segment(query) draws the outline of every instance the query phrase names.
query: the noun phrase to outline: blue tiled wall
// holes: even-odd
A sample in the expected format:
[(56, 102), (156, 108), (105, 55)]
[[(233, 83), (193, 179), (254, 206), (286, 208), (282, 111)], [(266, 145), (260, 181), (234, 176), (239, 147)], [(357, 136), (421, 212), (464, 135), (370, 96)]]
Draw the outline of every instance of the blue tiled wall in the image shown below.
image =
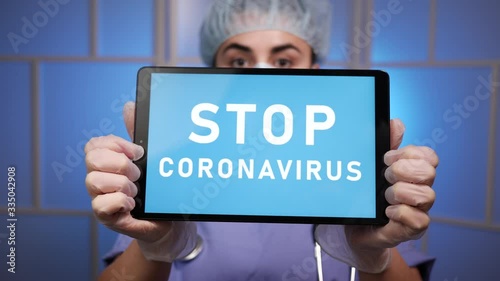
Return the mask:
[[(90, 199), (85, 188), (84, 181), (86, 172), (83, 149), (84, 145), (91, 137), (112, 134), (128, 138), (126, 132), (122, 116), (122, 109), (125, 102), (135, 99), (135, 80), (138, 69), (145, 64), (107, 63), (44, 63), (41, 67), (41, 108), (42, 190), (42, 207), (47, 208), (88, 210), (90, 206)], [(61, 78), (62, 72), (67, 74)]]
[(2, 34), (2, 40), (0, 40), (0, 55), (73, 56), (87, 56), (89, 53), (89, 31), (90, 24), (89, 21), (89, 1), (67, 0), (43, 0), (39, 1), (29, 0), (22, 0), (18, 1), (3, 1), (1, 5), (0, 28), (0, 34)]
[[(487, 174), (490, 100), (479, 100), (475, 95), (475, 89), (480, 83), (479, 77), (488, 78), (491, 68), (447, 68), (426, 68), (386, 69), (391, 76), (391, 116), (402, 119), (407, 128), (403, 144), (424, 145), (434, 147), (441, 159), (436, 180), (434, 187), (437, 193), (437, 200), (431, 214), (441, 216), (479, 220), (485, 220), (484, 205), (486, 201), (486, 190)], [(455, 105), (463, 108), (463, 117), (460, 110), (455, 110)], [(475, 149), (463, 149), (472, 147)]]
[[(495, 27), (500, 25), (500, 19), (495, 16), (499, 4), (495, 1), (456, 1), (436, 0), (435, 38), (432, 38), (430, 23), (431, 6), (429, 1), (417, 2), (421, 6), (430, 6), (410, 9), (411, 15), (395, 21), (380, 32), (380, 36), (374, 38), (372, 58), (375, 68), (383, 68), (391, 74), (391, 103), (392, 117), (401, 117), (407, 126), (404, 144), (428, 145), (434, 147), (441, 159), (434, 188), (438, 197), (430, 215), (443, 223), (432, 223), (428, 233), (427, 248), (430, 254), (437, 257), (431, 280), (435, 281), (450, 280), (497, 280), (495, 254), (499, 245), (500, 199), (500, 169), (498, 163), (500, 140), (498, 108), (500, 103), (492, 104), (491, 75), (498, 71), (498, 51), (496, 45)], [(495, 108), (497, 124), (496, 132), (489, 131), (492, 120), (491, 108)], [(487, 198), (488, 183), (491, 178), (495, 178), (493, 198)], [(491, 154), (490, 140), (492, 135), (496, 135), (495, 154)], [(408, 66), (397, 68), (388, 68), (383, 66), (392, 63), (400, 64), (406, 62)], [(386, 1), (376, 1), (376, 9), (382, 9)], [(487, 166), (492, 156), (497, 164), (492, 167)], [(494, 223), (488, 223), (490, 211), (492, 211)], [(429, 40), (434, 40), (433, 49), (429, 49)], [(488, 202), (493, 202), (492, 210), (486, 208)], [(434, 62), (428, 51), (433, 51), (435, 58)], [(400, 26), (412, 25), (404, 28)]]
[(107, 0), (105, 1), (99, 1), (99, 20), (99, 38), (98, 36), (99, 47), (98, 54), (102, 56), (113, 56), (124, 57), (128, 56), (135, 57), (149, 57), (153, 56), (154, 44), (154, 34), (153, 30), (155, 17), (154, 14), (153, 0), (144, 0), (140, 1), (132, 0)]
[[(87, 230), (90, 226), (88, 217), (74, 216), (54, 216), (20, 215), (15, 225), (15, 260), (16, 274), (7, 272), (7, 258), (6, 244), (6, 240), (1, 239), (2, 254), (0, 258), (0, 262), (4, 268), (0, 272), (0, 280), (18, 281), (33, 280), (63, 280), (86, 281), (91, 280), (91, 254), (89, 244), (84, 242), (89, 241), (89, 234)], [(0, 220), (4, 223), (8, 217), (1, 215)], [(2, 233), (6, 232), (2, 226)]]
[(347, 62), (349, 58), (349, 54), (351, 50), (345, 48), (345, 44), (349, 42), (349, 29), (351, 25), (351, 17), (353, 10), (353, 2), (348, 0), (332, 0), (333, 12), (332, 26), (331, 30), (330, 53), (328, 59), (334, 61), (340, 61)]
[[(177, 5), (176, 10), (178, 21), (176, 31), (177, 35), (176, 42), (177, 56), (181, 58), (192, 58), (199, 57), (199, 53), (198, 50), (200, 41), (198, 36), (192, 36), (200, 33), (198, 31), (201, 25), (203, 17), (206, 14), (211, 1), (185, 0), (183, 1), (176, 1)], [(179, 16), (181, 15), (187, 15), (185, 16)]]
[(500, 2), (488, 0), (475, 1), (459, 0), (438, 0), (437, 5), (436, 48), (436, 58), (443, 60), (464, 60), (479, 59), (483, 60), (494, 59), (500, 59), (500, 50), (498, 47), (498, 31), (499, 21), (498, 12), (500, 9)]
[(402, 61), (425, 61), (428, 57), (429, 35), (430, 0), (425, 0), (417, 1), (407, 0), (395, 1), (375, 0), (374, 8), (371, 12), (371, 19), (373, 42), (372, 58), (373, 62)]
[[(198, 27), (210, 1), (200, 0), (165, 1), (165, 29), (156, 29), (156, 0), (138, 1), (98, 0), (94, 12), (90, 0), (11, 0), (0, 3), (0, 72), (4, 101), (0, 116), (3, 120), (0, 163), (3, 170), (10, 165), (17, 166), (17, 199), (20, 215), (18, 223), (19, 264), (30, 265), (30, 270), (21, 269), (16, 279), (0, 270), (0, 280), (95, 280), (92, 271), (103, 268), (102, 263), (91, 264), (110, 249), (117, 234), (100, 225), (94, 234), (91, 226), (90, 199), (84, 187), (85, 169), (81, 149), (90, 136), (113, 133), (127, 138), (121, 115), (123, 103), (134, 98), (136, 72), (139, 67), (151, 64), (155, 56), (156, 33), (163, 32), (165, 53), (155, 61), (186, 66), (200, 66), (198, 55)], [(360, 52), (368, 57), (373, 68), (382, 68), (390, 73), (392, 81), (392, 116), (401, 118), (407, 127), (404, 144), (421, 144), (434, 146), (441, 159), (436, 182), (437, 201), (430, 214), (441, 222), (433, 223), (428, 234), (427, 250), (438, 258), (431, 280), (492, 280), (496, 267), (494, 256), (499, 250), (500, 214), (500, 88), (497, 88), (496, 131), (490, 133), (491, 111), (491, 96), (480, 100), (475, 93), (477, 87), (481, 87), (480, 94), (485, 95), (483, 85), (492, 72), (500, 72), (498, 36), (500, 2), (492, 0), (420, 0), (374, 0), (373, 13), (366, 12), (366, 5), (357, 10), (351, 0), (331, 0), (334, 7), (329, 63), (352, 63), (341, 48), (345, 42), (352, 46), (362, 30), (353, 30), (353, 19), (364, 14), (364, 22), (369, 25), (379, 24), (380, 30), (374, 34), (371, 46), (361, 47)], [(493, 224), (488, 224), (486, 211), (488, 171), (492, 168), (494, 172)], [(496, 134), (495, 167), (488, 167), (490, 136)], [(39, 179), (33, 177), (33, 145), (40, 150)], [(33, 81), (33, 65), (39, 68), (38, 90), (32, 93)], [(5, 196), (0, 196), (0, 221), (5, 221)], [(4, 249), (5, 230), (0, 230), (0, 249)], [(456, 105), (470, 108), (461, 117)], [(385, 20), (391, 7), (398, 11)], [(98, 235), (97, 244), (91, 245), (92, 235)], [(58, 270), (54, 265), (50, 255), (56, 255)], [(435, 3), (435, 21), (431, 20), (433, 3)], [(91, 22), (96, 25), (97, 34), (92, 34)], [(0, 255), (0, 264), (6, 264), (5, 255)], [(2, 171), (0, 181), (5, 183), (6, 175)], [(39, 186), (38, 194), (33, 193), (34, 186)], [(39, 101), (31, 99), (37, 92)], [(94, 246), (98, 256), (92, 256)]]
[(438, 257), (432, 274), (433, 280), (447, 280), (451, 281), (460, 280), (498, 280), (498, 254), (500, 250), (500, 235), (494, 232), (477, 229), (473, 229), (453, 226), (435, 223), (431, 227), (429, 233), (429, 253)]
[[(0, 151), (1, 159), (1, 170), (6, 172), (8, 167), (13, 166), (16, 168), (16, 184), (17, 202), (18, 206), (28, 207), (32, 205), (32, 190), (33, 182), (31, 177), (33, 164), (32, 152), (32, 141), (31, 86), (30, 82), (31, 74), (31, 67), (28, 63), (20, 62), (0, 62), (0, 76), (5, 82), (2, 88), (2, 96), (4, 100), (1, 107), (0, 113), (0, 117), (2, 121), (2, 135)], [(7, 206), (7, 196), (0, 196), (0, 205), (4, 207)], [(0, 181), (3, 183), (7, 182), (7, 173), (3, 171), (0, 175)]]

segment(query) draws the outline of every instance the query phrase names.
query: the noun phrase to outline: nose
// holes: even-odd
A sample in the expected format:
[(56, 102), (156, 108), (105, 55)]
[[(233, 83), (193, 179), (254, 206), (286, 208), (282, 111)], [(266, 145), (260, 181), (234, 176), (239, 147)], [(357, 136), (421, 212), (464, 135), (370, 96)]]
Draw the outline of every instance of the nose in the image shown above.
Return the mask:
[(275, 67), (265, 62), (260, 62), (256, 64), (255, 63), (254, 68), (275, 68)]

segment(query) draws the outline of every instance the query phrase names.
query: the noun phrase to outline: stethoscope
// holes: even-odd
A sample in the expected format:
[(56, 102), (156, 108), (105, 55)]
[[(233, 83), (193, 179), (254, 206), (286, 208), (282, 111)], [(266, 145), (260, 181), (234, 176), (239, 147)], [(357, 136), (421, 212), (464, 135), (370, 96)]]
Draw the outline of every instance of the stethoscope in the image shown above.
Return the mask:
[[(320, 247), (319, 243), (315, 242), (315, 247), (314, 247), (316, 263), (317, 265), (318, 281), (322, 281), (324, 280), (323, 278), (322, 259), (322, 254), (321, 245)], [(356, 277), (356, 268), (354, 267), (350, 267), (350, 275), (349, 280), (351, 281), (355, 281)]]
[[(193, 250), (187, 255), (183, 257), (176, 259), (176, 261), (185, 262), (190, 261), (194, 259), (202, 252), (203, 248), (203, 240), (201, 236), (197, 234), (197, 241), (195, 246)], [(316, 262), (317, 267), (318, 281), (324, 281), (323, 277), (322, 258), (322, 250), (320, 244), (314, 241), (315, 246), (314, 247), (314, 255)], [(354, 267), (350, 267), (350, 281), (355, 281), (356, 275), (356, 270)]]

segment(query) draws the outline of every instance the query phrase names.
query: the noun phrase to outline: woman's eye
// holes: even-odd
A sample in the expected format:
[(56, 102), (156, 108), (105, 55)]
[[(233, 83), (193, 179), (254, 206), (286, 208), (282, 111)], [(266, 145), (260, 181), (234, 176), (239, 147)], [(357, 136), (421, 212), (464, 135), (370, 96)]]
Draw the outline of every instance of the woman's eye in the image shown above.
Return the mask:
[(232, 60), (231, 65), (233, 67), (240, 68), (244, 67), (248, 67), (249, 65), (248, 61), (242, 58), (239, 58)]
[(292, 63), (290, 60), (286, 59), (278, 59), (275, 64), (276, 67), (281, 68), (287, 68), (291, 67)]

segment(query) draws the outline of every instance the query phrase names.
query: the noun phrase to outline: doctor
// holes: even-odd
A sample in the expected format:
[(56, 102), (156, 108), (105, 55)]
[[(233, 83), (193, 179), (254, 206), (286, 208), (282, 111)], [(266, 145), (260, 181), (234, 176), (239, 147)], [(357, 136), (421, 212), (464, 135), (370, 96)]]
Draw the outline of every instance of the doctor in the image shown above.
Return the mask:
[[(99, 280), (139, 280), (317, 280), (350, 280), (351, 267), (357, 268), (357, 280), (428, 280), (434, 259), (418, 252), (410, 242), (423, 236), (430, 222), (428, 212), (434, 202), (435, 194), (431, 187), (434, 181), (438, 158), (433, 150), (427, 147), (408, 146), (400, 148), (405, 128), (400, 120), (391, 120), (391, 150), (386, 153), (384, 160), (389, 167), (384, 175), (391, 184), (386, 193), (386, 198), (391, 205), (385, 210), (390, 221), (385, 227), (322, 225), (318, 226), (306, 225), (204, 222), (200, 223), (140, 221), (131, 217), (130, 212), (134, 207), (134, 200), (137, 190), (133, 182), (139, 178), (140, 170), (131, 162), (143, 156), (143, 149), (129, 141), (113, 135), (91, 139), (85, 147), (87, 168), (86, 187), (92, 199), (92, 208), (99, 222), (121, 234), (107, 257), (108, 265), (101, 275)], [(200, 32), (202, 60), (209, 66), (229, 67), (318, 68), (328, 53), (331, 8), (326, 0), (216, 0), (204, 21)], [(133, 136), (134, 104), (129, 102), (124, 108), (125, 121), (129, 134)], [(315, 242), (322, 246), (323, 252), (315, 255)], [(195, 247), (202, 236), (203, 248)], [(323, 270), (317, 269), (318, 260)]]

